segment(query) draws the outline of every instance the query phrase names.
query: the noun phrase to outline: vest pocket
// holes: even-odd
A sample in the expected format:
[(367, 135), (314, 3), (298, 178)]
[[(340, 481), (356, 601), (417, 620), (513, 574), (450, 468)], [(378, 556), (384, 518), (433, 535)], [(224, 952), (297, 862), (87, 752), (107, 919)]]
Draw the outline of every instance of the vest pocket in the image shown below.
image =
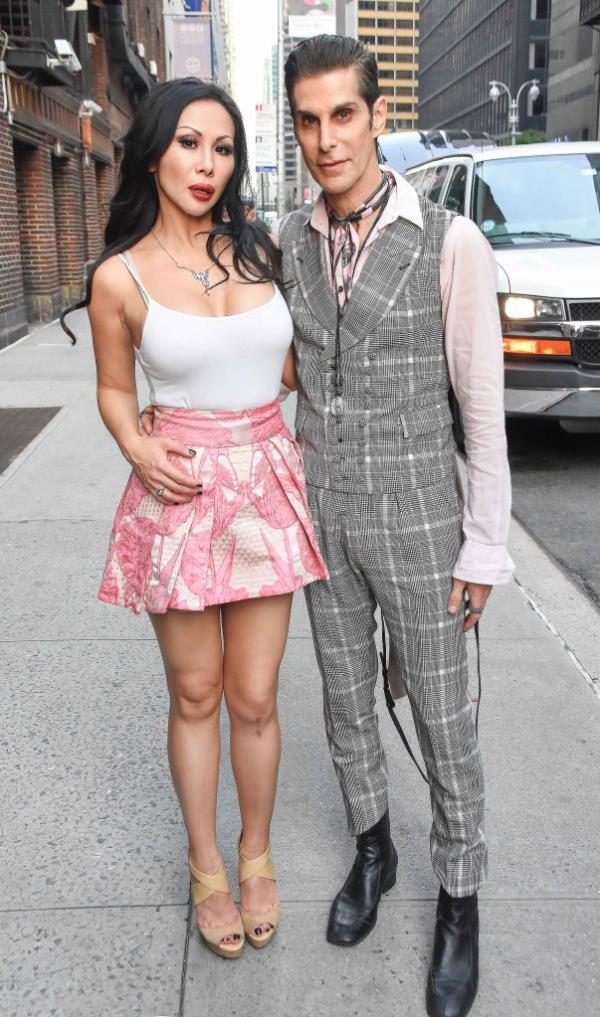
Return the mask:
[(434, 406), (417, 408), (400, 412), (400, 419), (404, 438), (409, 439), (417, 436), (444, 429), (452, 424), (452, 415), (448, 400)]

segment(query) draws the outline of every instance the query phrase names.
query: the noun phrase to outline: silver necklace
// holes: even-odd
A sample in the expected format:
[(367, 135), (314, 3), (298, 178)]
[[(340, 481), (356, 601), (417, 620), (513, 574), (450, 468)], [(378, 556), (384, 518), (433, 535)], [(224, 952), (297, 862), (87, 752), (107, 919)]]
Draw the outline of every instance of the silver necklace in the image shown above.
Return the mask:
[(204, 286), (205, 296), (213, 288), (220, 283), (209, 285), (209, 274), (213, 265), (202, 271), (198, 271), (179, 263), (173, 255), (168, 251), (155, 232), (152, 230), (150, 231), (157, 242), (164, 252), (176, 266), (179, 269), (187, 271), (198, 281)]

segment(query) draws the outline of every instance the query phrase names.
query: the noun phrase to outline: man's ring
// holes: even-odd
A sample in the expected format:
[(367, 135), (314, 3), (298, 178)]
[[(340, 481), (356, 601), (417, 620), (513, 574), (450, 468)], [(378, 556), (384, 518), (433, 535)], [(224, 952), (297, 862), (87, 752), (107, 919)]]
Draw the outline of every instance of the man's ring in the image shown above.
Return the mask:
[(480, 608), (469, 606), (468, 610), (470, 614), (480, 615), (483, 613), (484, 609), (483, 607), (478, 607)]
[(165, 491), (164, 487), (157, 487), (155, 490), (155, 496), (157, 497), (161, 497), (163, 496)]

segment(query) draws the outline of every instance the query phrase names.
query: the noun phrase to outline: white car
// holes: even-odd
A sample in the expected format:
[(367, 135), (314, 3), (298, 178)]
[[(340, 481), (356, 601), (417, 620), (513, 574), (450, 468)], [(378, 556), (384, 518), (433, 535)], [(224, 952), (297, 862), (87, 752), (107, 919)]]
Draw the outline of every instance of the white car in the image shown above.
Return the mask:
[(600, 142), (527, 144), (444, 156), (407, 170), (405, 176), (419, 193), (474, 220), (494, 249), (498, 265), (498, 293), (504, 334), (506, 405), (507, 415), (555, 418), (568, 431), (595, 429), (600, 423)]

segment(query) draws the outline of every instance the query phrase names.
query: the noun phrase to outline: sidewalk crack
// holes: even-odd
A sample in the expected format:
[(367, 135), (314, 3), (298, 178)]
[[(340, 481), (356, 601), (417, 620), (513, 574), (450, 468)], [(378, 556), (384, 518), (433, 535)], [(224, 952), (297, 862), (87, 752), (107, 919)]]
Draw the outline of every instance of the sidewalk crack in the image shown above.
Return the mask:
[(190, 895), (188, 901), (188, 910), (186, 936), (184, 947), (180, 986), (180, 999), (179, 1004), (178, 1017), (184, 1017), (185, 1001), (185, 992), (186, 988), (188, 960), (192, 926), (192, 916), (194, 909), (190, 889)]

